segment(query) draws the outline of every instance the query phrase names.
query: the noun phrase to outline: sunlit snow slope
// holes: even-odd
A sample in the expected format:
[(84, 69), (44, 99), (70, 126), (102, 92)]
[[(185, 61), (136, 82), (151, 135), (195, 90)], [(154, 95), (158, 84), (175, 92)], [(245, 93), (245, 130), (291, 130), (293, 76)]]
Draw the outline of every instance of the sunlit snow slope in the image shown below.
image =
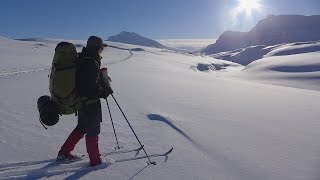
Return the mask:
[[(158, 164), (146, 166), (146, 160), (131, 161), (99, 166), (94, 168), (88, 168), (88, 159), (69, 164), (55, 164), (54, 160), (60, 147), (76, 124), (76, 117), (72, 115), (61, 117), (58, 124), (46, 130), (39, 124), (36, 103), (38, 97), (48, 93), (48, 76), (56, 41), (33, 39), (26, 41), (20, 41), (0, 38), (0, 179), (16, 178), (35, 179), (43, 178), (54, 179), (152, 179), (157, 180), (168, 179), (260, 180), (290, 179), (317, 180), (320, 176), (318, 171), (320, 166), (319, 117), (320, 98), (318, 74), (319, 70), (314, 70), (318, 65), (319, 54), (315, 53), (265, 58), (245, 67), (238, 64), (212, 58), (175, 53), (171, 51), (114, 43), (103, 52), (102, 66), (107, 66), (111, 75), (114, 94), (148, 153), (164, 152), (173, 146), (173, 151), (168, 158), (153, 158)], [(132, 133), (111, 97), (108, 98), (120, 145), (127, 149), (139, 146)], [(103, 119), (100, 140), (100, 152), (110, 152), (116, 145), (105, 101), (102, 99)], [(83, 140), (76, 146), (75, 153), (86, 153), (85, 144)], [(113, 159), (121, 159), (134, 157), (135, 153), (109, 156)], [(78, 45), (79, 52), (86, 41), (72, 41)], [(277, 83), (272, 82), (278, 77), (283, 78)], [(306, 68), (296, 68), (301, 64)], [(304, 78), (295, 78), (294, 74)], [(144, 155), (141, 151), (138, 156)], [(263, 79), (263, 83), (258, 82)]]

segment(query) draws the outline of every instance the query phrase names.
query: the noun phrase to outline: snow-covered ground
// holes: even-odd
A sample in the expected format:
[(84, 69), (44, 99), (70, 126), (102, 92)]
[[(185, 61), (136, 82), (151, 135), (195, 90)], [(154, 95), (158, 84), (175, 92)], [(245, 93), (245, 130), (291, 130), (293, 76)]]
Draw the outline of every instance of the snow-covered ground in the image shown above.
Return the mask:
[[(47, 179), (157, 179), (250, 180), (290, 180), (294, 179), (309, 180), (317, 180), (320, 176), (320, 143), (318, 139), (320, 135), (319, 113), (320, 99), (319, 66), (320, 52), (315, 52), (296, 55), (272, 56), (256, 61), (245, 67), (238, 64), (207, 57), (170, 52), (159, 49), (114, 43), (103, 52), (103, 66), (107, 66), (112, 77), (114, 94), (122, 108), (149, 154), (163, 152), (173, 147), (173, 151), (168, 158), (153, 158), (158, 164), (146, 166), (146, 160), (130, 161), (88, 168), (87, 159), (79, 162), (58, 165), (53, 162), (61, 145), (76, 124), (76, 117), (72, 115), (61, 117), (58, 124), (46, 130), (39, 124), (36, 103), (38, 97), (48, 93), (48, 75), (56, 43), (54, 40), (20, 41), (0, 38), (0, 153), (0, 179)], [(139, 146), (132, 133), (113, 100), (108, 98), (120, 145), (129, 149)], [(110, 152), (116, 145), (106, 104), (103, 100), (103, 116), (102, 129), (100, 137), (100, 152)], [(113, 159), (120, 159), (135, 157), (135, 152), (109, 156)], [(86, 154), (85, 144), (83, 140), (76, 146), (75, 153)], [(86, 41), (71, 41), (78, 44), (78, 52)], [(134, 48), (140, 48), (144, 51), (129, 51)], [(138, 156), (143, 155), (141, 151)]]
[(275, 84), (305, 89), (315, 90), (320, 91), (320, 51), (316, 52), (306, 53), (292, 55), (267, 57), (249, 64), (243, 71), (242, 76), (243, 77), (251, 79), (270, 84)]

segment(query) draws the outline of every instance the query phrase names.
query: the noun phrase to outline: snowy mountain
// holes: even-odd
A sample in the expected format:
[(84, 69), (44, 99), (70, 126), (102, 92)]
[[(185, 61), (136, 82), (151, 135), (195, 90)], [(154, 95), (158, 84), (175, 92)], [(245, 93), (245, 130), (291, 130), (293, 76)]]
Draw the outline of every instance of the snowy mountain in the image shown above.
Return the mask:
[(250, 46), (265, 45), (267, 46), (285, 43), (301, 42), (310, 41), (315, 41), (320, 40), (320, 15), (309, 16), (295, 15), (280, 15), (276, 16), (272, 15), (262, 20), (257, 23), (257, 24), (253, 29), (248, 32), (237, 32), (227, 31), (222, 34), (218, 39), (215, 44), (210, 45), (203, 49), (201, 53), (209, 54), (213, 54), (226, 51), (229, 51)]
[(129, 32), (123, 31), (119, 34), (114, 36), (110, 36), (108, 39), (108, 41), (125, 43), (130, 44), (144, 46), (149, 47), (164, 48), (164, 46), (158, 42), (154, 40), (150, 39), (149, 39), (138, 34), (133, 32)]
[[(144, 51), (131, 51), (141, 46), (111, 42), (112, 46), (107, 47), (103, 52), (102, 66), (107, 67), (112, 79), (114, 95), (146, 150), (149, 154), (162, 153), (173, 147), (173, 152), (167, 157), (150, 158), (158, 165), (147, 165), (145, 159), (88, 167), (88, 158), (76, 162), (56, 163), (55, 159), (60, 147), (77, 123), (75, 115), (61, 116), (58, 124), (46, 130), (39, 123), (36, 102), (41, 95), (48, 94), (48, 76), (56, 44), (44, 39), (32, 41), (18, 41), (0, 37), (0, 175), (0, 179), (113, 179), (170, 180), (183, 179), (187, 180), (202, 179), (224, 180), (228, 179), (243, 180), (314, 180), (319, 179), (320, 136), (319, 125), (320, 90), (320, 52), (292, 54), (296, 46), (277, 47), (259, 60), (252, 63), (245, 67), (235, 63), (219, 60), (212, 57), (178, 53), (157, 48), (143, 47)], [(120, 146), (125, 150), (140, 147), (113, 99), (108, 97), (109, 104)], [(116, 144), (106, 102), (102, 99), (102, 112), (103, 116), (99, 144), (101, 153), (119, 152), (114, 149)], [(108, 155), (109, 159), (120, 160), (143, 156), (144, 151)], [(80, 154), (87, 154), (83, 138), (72, 152)], [(86, 41), (63, 40), (82, 44)]]
[(245, 32), (238, 32), (230, 31), (226, 31), (221, 35), (219, 37), (214, 44), (209, 45), (201, 51), (201, 53), (208, 54), (214, 54), (220, 52), (228, 51), (236, 49), (243, 47), (247, 47), (248, 46), (248, 42), (246, 38), (247, 33)]

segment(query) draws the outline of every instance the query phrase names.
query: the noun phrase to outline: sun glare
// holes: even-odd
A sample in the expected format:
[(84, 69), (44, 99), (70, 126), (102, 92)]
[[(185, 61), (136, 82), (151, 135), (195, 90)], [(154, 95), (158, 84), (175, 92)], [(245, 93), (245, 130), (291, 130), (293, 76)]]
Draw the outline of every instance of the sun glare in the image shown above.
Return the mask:
[(256, 11), (260, 11), (261, 7), (261, 5), (259, 1), (260, 0), (238, 0), (238, 5), (237, 7), (238, 13), (242, 13), (243, 12), (248, 16), (250, 16), (254, 10)]

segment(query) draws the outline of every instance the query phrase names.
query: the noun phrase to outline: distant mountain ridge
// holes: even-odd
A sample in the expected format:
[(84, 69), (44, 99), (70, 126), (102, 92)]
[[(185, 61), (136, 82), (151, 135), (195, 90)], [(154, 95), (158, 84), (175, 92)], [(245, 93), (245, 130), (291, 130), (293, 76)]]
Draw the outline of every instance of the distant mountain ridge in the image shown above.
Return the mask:
[(297, 15), (272, 15), (258, 22), (256, 26), (248, 32), (244, 32), (226, 31), (219, 37), (215, 44), (212, 44), (203, 49), (201, 52), (205, 54), (213, 54), (221, 52), (235, 50), (241, 48), (252, 46), (260, 45), (264, 45), (268, 46), (273, 45), (284, 43), (302, 42), (311, 41), (315, 41), (320, 40), (320, 15), (307, 16)]
[(150, 47), (162, 48), (166, 47), (164, 46), (158, 42), (154, 40), (144, 37), (136, 33), (132, 32), (129, 32), (123, 31), (119, 34), (114, 36), (110, 36), (108, 39), (108, 41), (125, 43), (130, 44), (145, 46)]

